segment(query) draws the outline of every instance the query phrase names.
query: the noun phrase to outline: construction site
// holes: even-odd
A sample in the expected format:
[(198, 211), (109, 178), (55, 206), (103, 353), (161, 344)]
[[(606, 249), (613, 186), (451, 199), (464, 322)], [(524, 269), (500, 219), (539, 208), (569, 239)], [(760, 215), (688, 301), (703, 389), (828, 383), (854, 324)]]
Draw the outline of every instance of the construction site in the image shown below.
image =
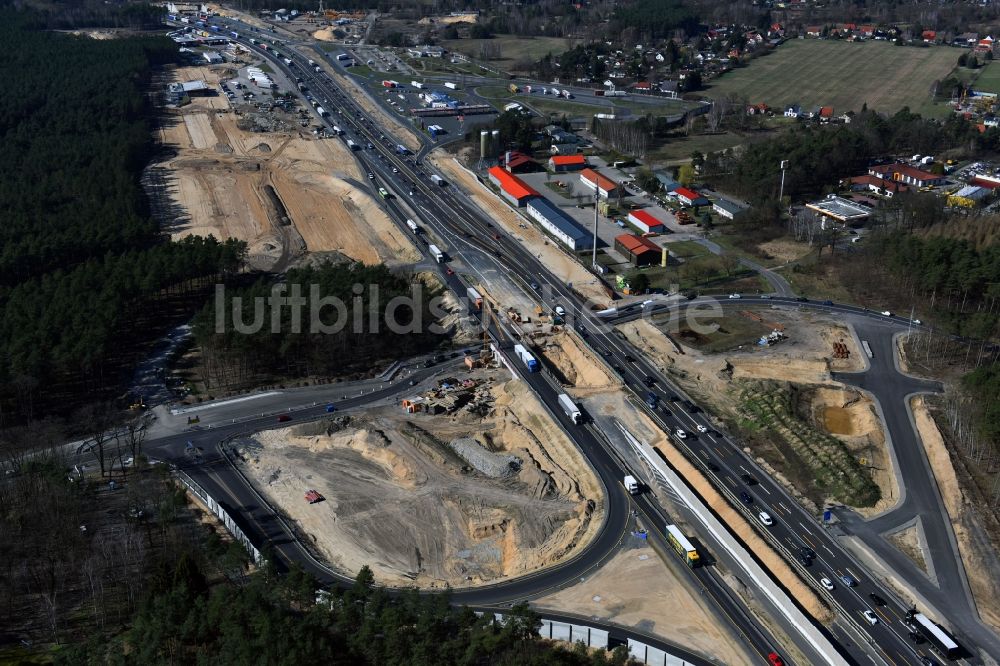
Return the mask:
[[(716, 330), (696, 332), (685, 324), (658, 318), (619, 325), (619, 333), (646, 353), (693, 398), (705, 405), (729, 428), (745, 436), (748, 451), (803, 504), (818, 514), (828, 502), (848, 505), (864, 515), (874, 515), (893, 507), (900, 497), (880, 418), (869, 396), (832, 379), (831, 372), (861, 371), (865, 366), (855, 339), (849, 330), (827, 315), (789, 308), (770, 308), (732, 312), (713, 320), (700, 322)], [(856, 485), (819, 484), (815, 481), (822, 472), (809, 466), (816, 456), (802, 447), (806, 445), (835, 453), (843, 462), (842, 478), (857, 478)]]
[[(257, 270), (282, 271), (308, 254), (394, 266), (417, 262), (421, 256), (408, 235), (395, 225), (360, 184), (365, 178), (341, 140), (300, 126), (310, 112), (231, 100), (221, 95), (192, 96), (189, 105), (167, 111), (156, 136), (167, 157), (149, 167), (147, 175), (154, 201), (173, 239), (194, 235), (213, 235), (218, 238), (233, 238), (247, 242), (249, 267)], [(172, 81), (202, 80), (210, 89), (245, 76), (235, 64), (175, 68), (171, 73)]]
[(434, 385), (395, 404), (309, 424), (258, 433), (239, 442), (236, 448), (245, 474), (274, 507), (291, 519), (320, 557), (348, 576), (368, 564), (381, 584), (430, 588), (473, 586), (522, 575), (565, 560), (590, 541), (603, 521), (603, 488), (584, 458), (556, 423), (550, 420), (526, 384), (510, 380), (509, 370), (491, 367), (489, 359), (474, 358), (465, 373), (439, 379)]

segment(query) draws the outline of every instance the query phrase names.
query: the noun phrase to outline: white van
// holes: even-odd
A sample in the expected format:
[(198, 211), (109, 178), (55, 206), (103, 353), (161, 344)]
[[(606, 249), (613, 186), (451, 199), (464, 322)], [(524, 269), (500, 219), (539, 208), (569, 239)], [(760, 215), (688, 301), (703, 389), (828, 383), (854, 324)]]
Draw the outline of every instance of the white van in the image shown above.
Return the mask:
[(766, 526), (770, 526), (773, 525), (773, 520), (767, 512), (761, 511), (758, 516), (761, 523)]

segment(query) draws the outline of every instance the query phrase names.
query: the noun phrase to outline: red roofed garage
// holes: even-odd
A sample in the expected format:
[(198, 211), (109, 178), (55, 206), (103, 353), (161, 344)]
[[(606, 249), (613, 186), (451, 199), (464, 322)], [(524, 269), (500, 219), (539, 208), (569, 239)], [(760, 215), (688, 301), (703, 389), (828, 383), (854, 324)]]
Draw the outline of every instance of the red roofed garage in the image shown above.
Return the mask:
[(662, 264), (664, 250), (647, 238), (630, 234), (621, 234), (615, 238), (614, 246), (616, 250), (623, 254), (635, 267)]
[(644, 209), (630, 212), (628, 216), (628, 221), (644, 232), (647, 233), (662, 233), (666, 231), (664, 223), (656, 218), (646, 210)]

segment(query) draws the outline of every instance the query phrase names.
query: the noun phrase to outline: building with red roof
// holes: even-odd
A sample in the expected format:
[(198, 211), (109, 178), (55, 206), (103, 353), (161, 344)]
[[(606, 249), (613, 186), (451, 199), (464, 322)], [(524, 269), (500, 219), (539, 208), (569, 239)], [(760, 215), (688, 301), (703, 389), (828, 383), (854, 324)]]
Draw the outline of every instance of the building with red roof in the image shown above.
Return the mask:
[(537, 163), (528, 155), (520, 151), (512, 151), (501, 157), (501, 163), (503, 163), (509, 173), (521, 173), (534, 171), (538, 169)]
[(615, 249), (626, 257), (635, 267), (644, 266), (664, 263), (665, 250), (657, 245), (647, 238), (630, 234), (621, 234), (615, 238), (614, 245)]
[(641, 209), (630, 212), (628, 216), (628, 221), (644, 232), (647, 233), (662, 233), (665, 229), (664, 223), (656, 218), (645, 209)]
[(709, 202), (707, 198), (693, 190), (682, 187), (670, 193), (683, 204), (690, 206), (694, 206), (707, 205)]
[(585, 155), (576, 154), (574, 155), (554, 155), (548, 161), (549, 168), (554, 172), (559, 173), (571, 171), (576, 171), (585, 168), (588, 163)]
[(592, 169), (587, 168), (580, 172), (580, 180), (582, 184), (592, 191), (596, 188), (605, 199), (618, 193), (618, 184), (612, 180), (604, 176)]
[(531, 197), (540, 196), (538, 192), (529, 186), (516, 176), (510, 173), (500, 166), (490, 167), (488, 172), (490, 181), (500, 189), (503, 196), (510, 202), (519, 207), (523, 207)]
[(918, 187), (942, 185), (947, 181), (943, 176), (930, 173), (902, 163), (887, 164), (870, 167), (868, 174)]
[(847, 179), (847, 183), (852, 190), (868, 190), (880, 195), (891, 198), (897, 193), (909, 191), (909, 187), (901, 182), (886, 179), (878, 176), (868, 174)]

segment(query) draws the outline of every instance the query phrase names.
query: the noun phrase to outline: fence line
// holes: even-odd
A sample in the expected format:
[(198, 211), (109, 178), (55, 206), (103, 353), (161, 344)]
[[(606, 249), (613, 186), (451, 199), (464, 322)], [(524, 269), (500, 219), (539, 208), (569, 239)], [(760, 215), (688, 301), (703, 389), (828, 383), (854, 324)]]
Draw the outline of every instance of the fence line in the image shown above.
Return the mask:
[(174, 475), (211, 510), (223, 523), (232, 536), (246, 548), (257, 565), (261, 565), (262, 557), (260, 551), (250, 540), (225, 509), (199, 484), (184, 472), (177, 470)]

